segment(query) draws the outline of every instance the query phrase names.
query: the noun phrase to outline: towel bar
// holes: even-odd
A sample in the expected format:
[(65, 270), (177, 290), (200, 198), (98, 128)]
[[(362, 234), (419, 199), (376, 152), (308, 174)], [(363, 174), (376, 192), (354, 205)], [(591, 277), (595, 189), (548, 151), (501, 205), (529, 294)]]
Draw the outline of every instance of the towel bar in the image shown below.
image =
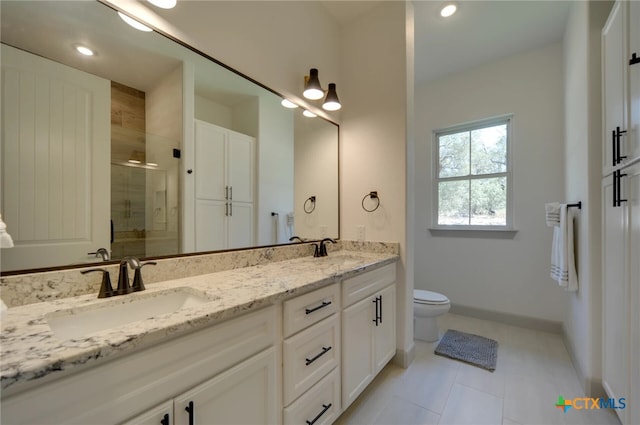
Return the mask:
[(579, 209), (581, 209), (582, 205), (582, 202), (580, 201), (577, 203), (571, 204), (567, 204), (567, 208), (576, 207)]

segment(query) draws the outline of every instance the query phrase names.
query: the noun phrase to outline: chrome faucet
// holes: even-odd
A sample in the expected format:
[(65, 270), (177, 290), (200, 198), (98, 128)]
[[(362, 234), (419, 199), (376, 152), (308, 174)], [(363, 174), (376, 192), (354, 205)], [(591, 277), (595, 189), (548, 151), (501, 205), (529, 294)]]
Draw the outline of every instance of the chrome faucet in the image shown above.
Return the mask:
[(100, 248), (95, 252), (91, 252), (87, 254), (90, 255), (95, 255), (96, 259), (100, 257), (103, 261), (108, 261), (110, 260), (110, 256), (108, 251), (104, 248)]

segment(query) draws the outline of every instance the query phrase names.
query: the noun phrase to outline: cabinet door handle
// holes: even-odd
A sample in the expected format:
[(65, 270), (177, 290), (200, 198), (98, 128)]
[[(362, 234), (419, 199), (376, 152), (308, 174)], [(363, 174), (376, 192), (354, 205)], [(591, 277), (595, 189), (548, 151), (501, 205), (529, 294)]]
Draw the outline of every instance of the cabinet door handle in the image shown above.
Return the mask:
[(322, 404), (323, 409), (313, 420), (309, 421), (307, 419), (306, 424), (308, 425), (312, 425), (325, 413), (332, 407), (332, 403), (327, 404), (329, 405)]
[(169, 414), (168, 413), (164, 415), (162, 420), (160, 421), (161, 425), (168, 425), (170, 424), (169, 420), (170, 420)]
[(229, 200), (232, 200), (233, 198), (233, 190), (232, 186), (229, 186)]
[(186, 410), (189, 414), (189, 419), (188, 421), (189, 425), (194, 425), (194, 405), (193, 401), (190, 401), (187, 407), (185, 407), (185, 412)]
[(616, 142), (616, 134), (615, 130), (612, 130), (612, 165), (615, 167), (617, 164)]
[(327, 347), (324, 347), (323, 345), (322, 351), (311, 359), (306, 358), (305, 361), (305, 365), (307, 366), (311, 364), (317, 360), (333, 348), (331, 346)]
[(621, 178), (627, 176), (627, 174), (622, 174), (620, 170), (617, 170), (618, 177), (617, 188), (617, 206), (621, 206), (622, 201), (623, 202), (627, 202), (627, 199), (622, 199), (621, 196), (621, 186), (622, 186), (621, 182)]
[(229, 186), (225, 186), (225, 200), (228, 200), (229, 198)]
[(617, 198), (617, 194), (618, 190), (617, 189), (618, 177), (618, 173), (616, 170), (613, 174), (613, 191), (612, 189), (613, 195), (613, 205), (612, 205), (614, 208), (618, 206)]
[(623, 161), (622, 160), (627, 158), (627, 156), (621, 156), (620, 153), (620, 141), (621, 135), (626, 133), (626, 131), (622, 131), (621, 132), (620, 127), (616, 127), (615, 135), (616, 141), (616, 150), (617, 154), (616, 159), (616, 163), (614, 164), (618, 164)]
[(229, 203), (227, 202), (225, 202), (225, 216), (228, 216), (229, 214)]
[(323, 301), (320, 305), (311, 309), (305, 309), (305, 314), (308, 315), (316, 311), (331, 305), (331, 301)]
[(229, 216), (233, 216), (233, 206), (232, 202), (229, 202)]
[(373, 301), (374, 304), (375, 302), (375, 318), (373, 321), (376, 325), (377, 326), (382, 323), (381, 310), (381, 296), (377, 296)]

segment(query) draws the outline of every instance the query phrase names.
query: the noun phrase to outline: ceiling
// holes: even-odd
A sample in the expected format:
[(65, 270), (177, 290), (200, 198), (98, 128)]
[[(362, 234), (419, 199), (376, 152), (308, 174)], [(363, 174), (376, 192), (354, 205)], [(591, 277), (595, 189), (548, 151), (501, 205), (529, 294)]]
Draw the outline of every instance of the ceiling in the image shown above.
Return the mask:
[[(459, 8), (456, 14), (446, 19), (439, 16), (439, 9), (445, 0), (418, 0), (414, 2), (415, 28), (415, 71), (416, 83), (423, 83), (458, 72), (514, 54), (562, 40), (572, 1), (552, 0), (495, 0), (489, 1), (477, 0), (457, 1)], [(346, 25), (376, 7), (380, 1), (322, 1), (325, 7), (342, 25)]]

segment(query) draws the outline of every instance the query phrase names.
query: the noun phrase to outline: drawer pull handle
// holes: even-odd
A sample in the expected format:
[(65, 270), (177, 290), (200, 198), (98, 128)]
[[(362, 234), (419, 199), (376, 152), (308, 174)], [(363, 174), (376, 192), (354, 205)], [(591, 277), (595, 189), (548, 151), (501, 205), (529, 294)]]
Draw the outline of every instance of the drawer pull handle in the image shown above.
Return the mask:
[(305, 365), (307, 366), (311, 364), (321, 357), (333, 348), (330, 346), (328, 347), (323, 347), (321, 352), (315, 356), (311, 359), (305, 359)]
[(161, 425), (169, 425), (170, 423), (170, 421), (169, 414), (166, 414), (162, 417), (164, 418), (160, 421)]
[(325, 413), (332, 407), (332, 403), (327, 404), (329, 405), (322, 404), (323, 409), (313, 420), (309, 421), (307, 419), (306, 424), (308, 425), (312, 425)]
[(193, 401), (190, 401), (187, 407), (185, 407), (185, 411), (187, 411), (189, 415), (189, 417), (188, 421), (189, 425), (194, 425), (194, 405)]
[(310, 314), (314, 312), (330, 305), (331, 305), (331, 301), (323, 301), (320, 305), (314, 308), (310, 309), (305, 309), (305, 313), (306, 315)]

